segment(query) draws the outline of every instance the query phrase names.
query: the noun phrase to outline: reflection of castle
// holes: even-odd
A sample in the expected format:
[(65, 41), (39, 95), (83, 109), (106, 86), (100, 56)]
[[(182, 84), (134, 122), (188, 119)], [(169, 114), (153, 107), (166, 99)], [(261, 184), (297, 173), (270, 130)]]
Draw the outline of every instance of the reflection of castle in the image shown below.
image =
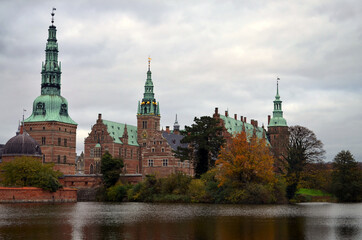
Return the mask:
[(137, 126), (129, 125), (102, 119), (102, 114), (98, 114), (98, 118), (89, 135), (85, 140), (85, 148), (84, 159), (85, 165), (84, 172), (87, 174), (93, 174), (100, 173), (100, 162), (102, 154), (106, 151), (110, 152), (112, 156), (123, 158), (125, 164), (124, 173), (131, 175), (140, 176), (150, 174), (155, 174), (161, 177), (180, 171), (193, 176), (193, 168), (189, 161), (182, 162), (174, 157), (172, 150), (176, 150), (177, 146), (180, 146), (180, 141), (182, 137), (179, 134), (179, 126), (176, 120), (173, 132), (160, 130), (160, 107), (154, 96), (154, 87), (151, 76), (150, 65), (150, 59), (149, 61), (146, 83), (142, 100), (138, 105), (137, 120)]

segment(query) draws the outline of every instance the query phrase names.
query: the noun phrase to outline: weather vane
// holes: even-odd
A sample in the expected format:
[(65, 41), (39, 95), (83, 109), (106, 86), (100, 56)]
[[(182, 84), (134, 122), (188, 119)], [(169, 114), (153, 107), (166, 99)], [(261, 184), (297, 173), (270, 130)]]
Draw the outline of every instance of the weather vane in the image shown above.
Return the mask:
[(52, 20), (51, 22), (53, 27), (54, 20), (54, 17), (55, 13), (53, 12), (57, 9), (56, 8), (52, 8), (52, 14), (51, 12)]
[(148, 60), (148, 70), (150, 70), (150, 65), (151, 59), (149, 55)]

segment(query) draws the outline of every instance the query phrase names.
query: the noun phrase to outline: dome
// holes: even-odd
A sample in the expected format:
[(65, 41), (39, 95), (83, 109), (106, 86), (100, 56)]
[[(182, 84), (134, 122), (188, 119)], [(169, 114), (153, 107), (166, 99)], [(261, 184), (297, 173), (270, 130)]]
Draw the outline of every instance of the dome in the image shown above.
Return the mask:
[(9, 155), (16, 156), (22, 155), (35, 156), (40, 156), (42, 155), (41, 150), (39, 145), (28, 133), (24, 132), (23, 134), (18, 134), (10, 139), (5, 145), (3, 151), (3, 156)]

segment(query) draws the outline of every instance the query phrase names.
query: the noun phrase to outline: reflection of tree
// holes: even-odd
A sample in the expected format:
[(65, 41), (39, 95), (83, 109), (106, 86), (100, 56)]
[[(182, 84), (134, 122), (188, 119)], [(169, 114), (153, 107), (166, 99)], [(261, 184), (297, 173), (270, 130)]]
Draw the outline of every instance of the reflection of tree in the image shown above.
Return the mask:
[(358, 238), (357, 236), (359, 232), (357, 227), (352, 224), (348, 225), (346, 225), (345, 221), (347, 220), (343, 219), (339, 221), (343, 221), (341, 225), (337, 227), (337, 233), (338, 239), (361, 239), (360, 237)]

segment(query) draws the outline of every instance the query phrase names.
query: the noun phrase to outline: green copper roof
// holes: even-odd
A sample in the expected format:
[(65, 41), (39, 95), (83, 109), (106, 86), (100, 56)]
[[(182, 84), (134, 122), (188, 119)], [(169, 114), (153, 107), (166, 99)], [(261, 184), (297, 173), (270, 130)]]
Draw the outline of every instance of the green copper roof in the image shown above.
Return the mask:
[(105, 120), (103, 120), (103, 124), (105, 124), (107, 126), (107, 130), (111, 137), (113, 138), (114, 142), (114, 143), (118, 143), (123, 144), (121, 140), (119, 139), (123, 137), (124, 133), (125, 125), (127, 128), (128, 140), (128, 144), (131, 145), (135, 146), (139, 146), (137, 142), (137, 128), (136, 126), (128, 125), (111, 121)]
[(154, 88), (151, 76), (150, 65), (150, 57), (148, 66), (147, 77), (144, 89), (145, 89), (144, 92), (142, 102), (138, 102), (138, 109), (137, 114), (140, 115), (153, 115), (160, 116), (160, 111), (159, 104), (154, 97), (154, 95), (153, 88)]
[(50, 121), (54, 121), (72, 124), (77, 125), (77, 123), (71, 119), (68, 113), (68, 103), (66, 99), (61, 96), (55, 95), (41, 95), (34, 100), (33, 105), (33, 111), (31, 116), (24, 121), (27, 122), (37, 122)]
[(60, 95), (61, 89), (61, 69), (60, 62), (58, 65), (58, 46), (56, 36), (56, 28), (53, 24), (54, 20), (54, 10), (53, 8), (52, 17), (52, 24), (49, 28), (48, 33), (48, 37), (45, 52), (46, 52), (45, 59), (45, 63), (42, 64), (42, 69), (41, 73), (42, 77), (41, 82), (41, 95), (34, 100), (33, 104), (33, 108), (32, 115), (24, 121), (26, 122), (31, 122), (54, 121), (72, 124), (77, 125), (77, 123), (71, 119), (68, 113), (68, 103), (66, 99)]
[[(261, 127), (257, 127), (255, 128), (252, 124), (243, 122), (239, 120), (235, 120), (234, 118), (223, 116), (225, 115), (220, 115), (220, 117), (224, 122), (224, 126), (229, 133), (233, 135), (240, 133), (243, 131), (243, 125), (248, 138), (249, 138), (253, 136), (254, 128), (255, 130), (255, 131), (257, 138), (263, 138), (263, 133), (264, 129)], [(268, 141), (265, 133), (265, 139)]]
[(279, 126), (287, 126), (287, 122), (286, 121), (283, 117), (282, 105), (282, 101), (280, 99), (279, 91), (278, 86), (278, 82), (277, 84), (277, 91), (274, 102), (274, 107), (273, 116), (270, 121), (268, 127)]

